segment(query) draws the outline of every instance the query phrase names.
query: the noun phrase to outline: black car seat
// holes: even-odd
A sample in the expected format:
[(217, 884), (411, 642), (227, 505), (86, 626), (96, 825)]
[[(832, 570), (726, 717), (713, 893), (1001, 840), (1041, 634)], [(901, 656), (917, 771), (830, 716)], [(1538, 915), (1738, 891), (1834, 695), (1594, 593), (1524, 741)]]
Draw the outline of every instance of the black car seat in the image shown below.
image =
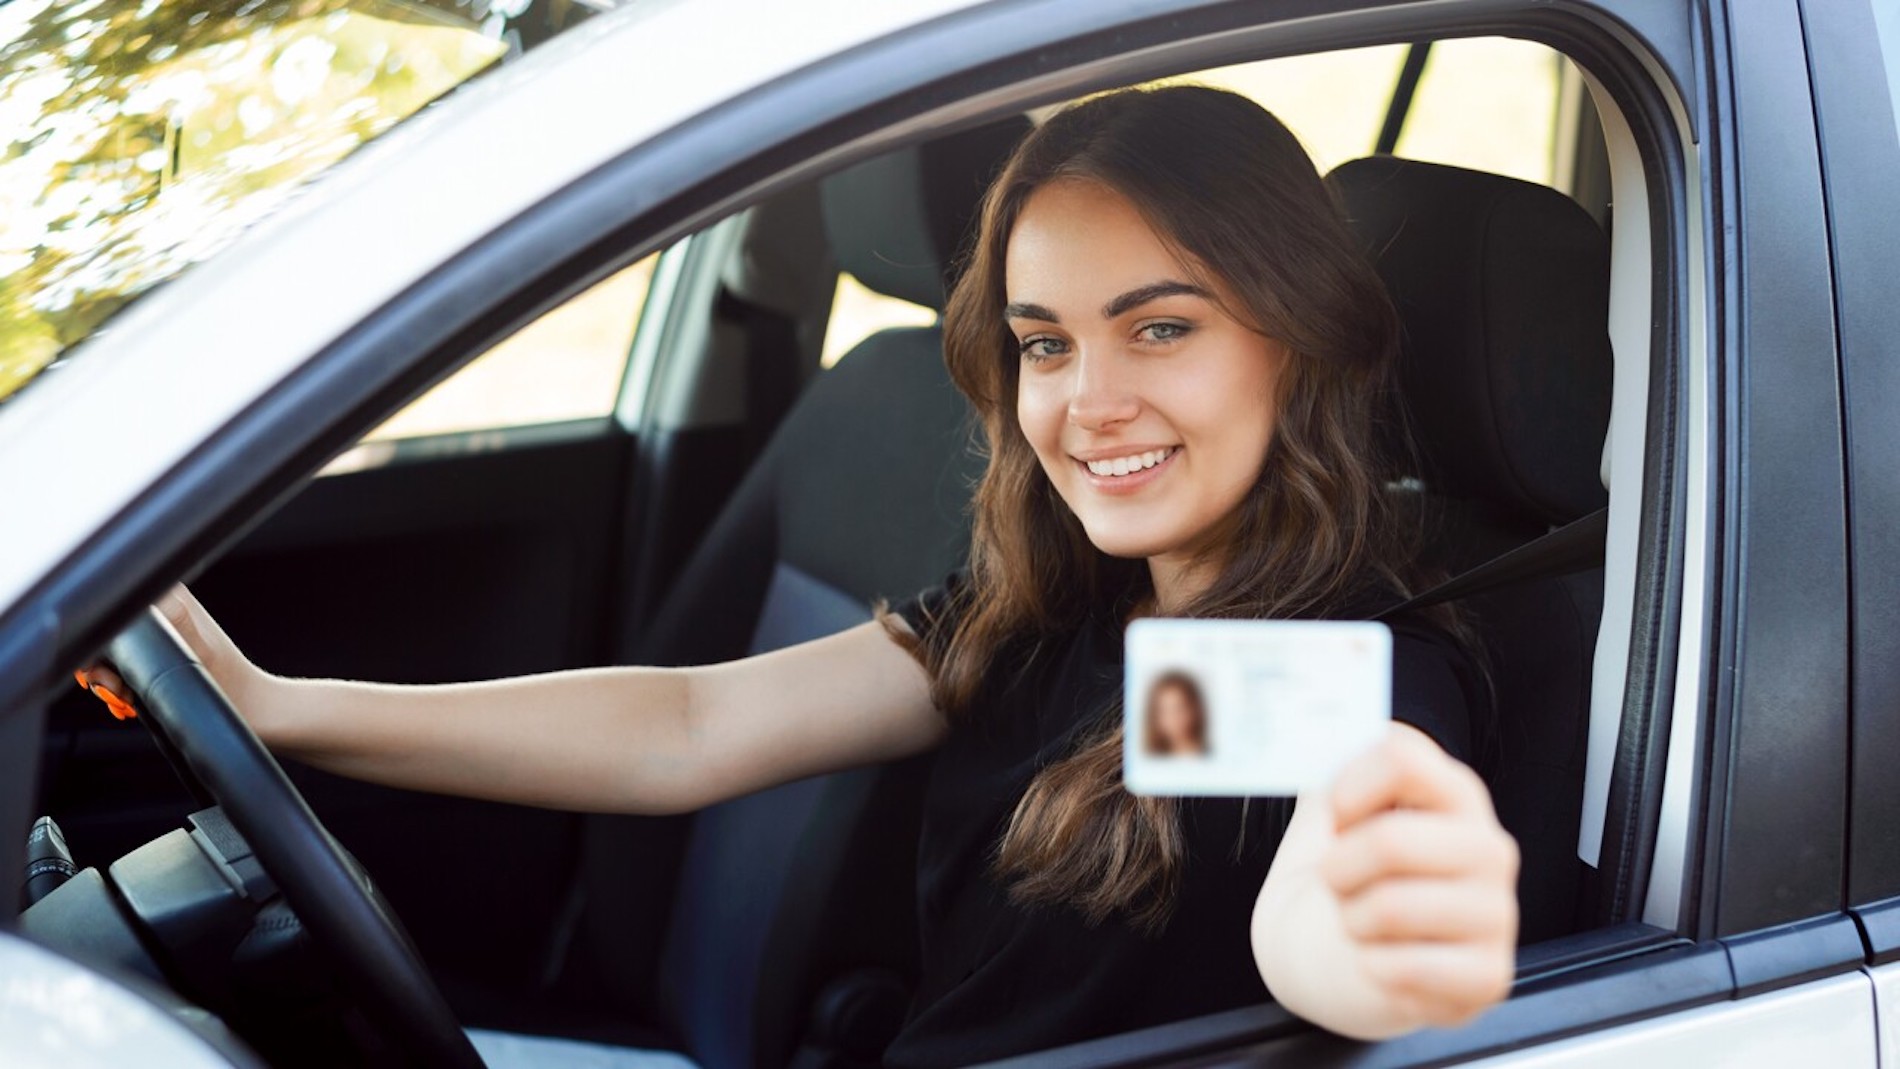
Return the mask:
[[(806, 780), (709, 808), (691, 819), (659, 957), (615, 958), (619, 949), (638, 944), (620, 910), (640, 897), (641, 858), (624, 833), (631, 818), (591, 818), (582, 849), (586, 899), (578, 938), (593, 945), (594, 968), (618, 989), (654, 992), (663, 1029), (704, 1069), (783, 1066), (797, 1053), (808, 1064), (841, 1064), (853, 1050), (873, 1061), (902, 1013), (915, 967), (915, 843), (927, 757)], [(854, 347), (801, 394), (674, 584), (633, 661), (658, 665), (713, 664), (814, 639), (868, 621), (878, 599), (898, 600), (935, 583), (963, 564), (968, 545), (967, 501), (982, 465), (971, 447), (970, 411), (947, 377), (938, 327), (882, 331)], [(961, 245), (982, 191), (1028, 123), (1021, 119), (973, 129), (867, 161), (820, 184), (827, 236), (838, 265), (874, 291), (942, 310), (947, 267)]]
[[(1426, 561), (1453, 575), (1602, 507), (1608, 499), (1599, 472), (1609, 415), (1612, 363), (1608, 333), (1609, 242), (1603, 230), (1582, 207), (1550, 188), (1482, 172), (1376, 156), (1344, 163), (1328, 176), (1353, 228), (1372, 254), (1404, 323), (1399, 385), (1422, 466), (1409, 473), (1425, 495)], [(1525, 944), (1568, 933), (1592, 923), (1588, 873), (1576, 853), (1594, 655), (1604, 589), (1601, 568), (1507, 586), (1464, 603), (1486, 648), (1495, 697), (1495, 749), (1478, 756), (1504, 826), (1518, 839), (1523, 860), (1519, 891)]]

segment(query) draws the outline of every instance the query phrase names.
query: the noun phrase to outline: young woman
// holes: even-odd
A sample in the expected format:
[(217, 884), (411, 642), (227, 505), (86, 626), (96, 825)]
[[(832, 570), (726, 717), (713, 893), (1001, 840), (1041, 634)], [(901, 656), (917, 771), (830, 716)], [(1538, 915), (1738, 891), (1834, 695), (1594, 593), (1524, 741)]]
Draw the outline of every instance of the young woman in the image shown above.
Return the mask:
[(1202, 756), (1208, 753), (1208, 717), (1201, 687), (1191, 675), (1181, 671), (1170, 671), (1157, 678), (1149, 687), (1142, 715), (1144, 751), (1159, 756)]
[[(872, 623), (795, 648), (723, 665), (681, 670), (607, 668), (463, 685), (412, 687), (274, 677), (250, 663), (187, 592), (169, 594), (164, 609), (270, 747), (321, 768), (386, 784), (567, 809), (645, 813), (683, 812), (788, 780), (938, 749), (919, 852), (923, 974), (909, 1021), (888, 1057), (896, 1065), (964, 1064), (1273, 998), (1322, 1027), (1368, 1039), (1467, 1020), (1506, 995), (1514, 968), (1516, 850), (1466, 759), (1475, 752), (1469, 663), (1447, 631), (1421, 619), (1395, 621), (1395, 728), (1324, 791), (1287, 800), (1135, 798), (1122, 789), (1118, 703), (1123, 627), (1133, 616), (1360, 617), (1394, 604), (1408, 585), (1406, 543), (1385, 502), (1381, 417), (1396, 346), (1396, 315), (1302, 148), (1278, 120), (1240, 96), (1180, 86), (1099, 96), (1055, 115), (1020, 144), (986, 196), (975, 246), (945, 315), (947, 361), (984, 421), (990, 460), (977, 494), (969, 569)], [(559, 732), (523, 709), (562, 709)]]

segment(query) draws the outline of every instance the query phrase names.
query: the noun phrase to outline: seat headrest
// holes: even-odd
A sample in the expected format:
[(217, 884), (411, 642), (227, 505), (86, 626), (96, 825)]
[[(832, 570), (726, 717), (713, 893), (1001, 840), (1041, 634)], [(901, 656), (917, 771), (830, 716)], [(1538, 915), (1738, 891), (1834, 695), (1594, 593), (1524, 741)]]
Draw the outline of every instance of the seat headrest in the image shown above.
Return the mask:
[(1328, 176), (1354, 230), (1370, 251), (1404, 324), (1398, 379), (1424, 469), (1416, 473), (1433, 493), (1499, 504), (1547, 524), (1560, 524), (1598, 509), (1607, 499), (1599, 472), (1610, 409), (1612, 360), (1608, 331), (1609, 242), (1587, 211), (1548, 187), (1481, 172), (1381, 156), (1345, 162)]
[(820, 188), (826, 235), (839, 266), (874, 291), (941, 311), (945, 302), (947, 275), (962, 246), (983, 192), (1015, 145), (1032, 127), (1027, 117), (1016, 116), (874, 157), (822, 181)]

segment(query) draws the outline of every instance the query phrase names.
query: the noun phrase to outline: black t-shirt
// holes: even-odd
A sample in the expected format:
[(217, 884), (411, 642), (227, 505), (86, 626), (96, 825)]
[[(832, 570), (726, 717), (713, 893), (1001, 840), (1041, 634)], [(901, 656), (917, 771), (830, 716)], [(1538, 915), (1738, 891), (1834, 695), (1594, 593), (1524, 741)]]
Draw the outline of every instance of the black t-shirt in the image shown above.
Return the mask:
[[(1024, 907), (1011, 903), (990, 866), (1003, 829), (1037, 770), (1074, 752), (1078, 734), (1094, 729), (1122, 686), (1122, 625), (1105, 614), (1091, 624), (1042, 642), (1020, 675), (1005, 671), (968, 717), (959, 720), (937, 753), (927, 794), (919, 852), (920, 983), (906, 1024), (885, 1057), (888, 1066), (925, 1067), (966, 1065), (1265, 1001), (1268, 997), (1253, 960), (1248, 931), (1253, 905), (1292, 812), (1291, 798), (1184, 798), (1180, 815), (1190, 854), (1170, 918), (1159, 934), (1144, 934), (1119, 917), (1092, 926), (1069, 906)], [(1471, 752), (1467, 698), (1459, 674), (1469, 668), (1448, 638), (1431, 629), (1394, 622), (1394, 716), (1421, 729), (1461, 759)], [(954, 575), (946, 585), (892, 609), (922, 638), (953, 625)]]

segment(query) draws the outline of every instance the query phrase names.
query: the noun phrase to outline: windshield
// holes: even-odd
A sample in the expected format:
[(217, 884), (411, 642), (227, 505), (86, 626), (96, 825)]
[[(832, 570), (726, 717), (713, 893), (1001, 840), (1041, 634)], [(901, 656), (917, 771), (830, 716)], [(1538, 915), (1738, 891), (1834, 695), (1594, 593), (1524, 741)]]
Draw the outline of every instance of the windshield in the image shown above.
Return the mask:
[(488, 67), (578, 22), (611, 0), (17, 0), (0, 4), (0, 130), (14, 132), (0, 146), (0, 405), (141, 293), (209, 256), (279, 204), (302, 182)]

